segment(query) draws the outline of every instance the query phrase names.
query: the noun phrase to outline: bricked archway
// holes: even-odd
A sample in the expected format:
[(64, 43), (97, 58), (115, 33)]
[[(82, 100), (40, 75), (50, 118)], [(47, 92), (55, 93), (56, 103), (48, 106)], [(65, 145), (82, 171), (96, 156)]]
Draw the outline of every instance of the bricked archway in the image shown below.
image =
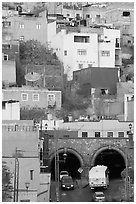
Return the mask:
[[(66, 152), (69, 153), (71, 153), (75, 155), (80, 162), (81, 166), (84, 166), (84, 160), (80, 153), (75, 150), (76, 149), (70, 148), (66, 148)], [(50, 166), (52, 161), (55, 156), (55, 152), (53, 152), (50, 156), (49, 154), (49, 159), (50, 163), (49, 166)], [(64, 148), (59, 148), (58, 151), (59, 154), (64, 152)]]
[(125, 163), (126, 159), (126, 156), (123, 151), (118, 148), (109, 146), (105, 146), (107, 147), (103, 147), (97, 150), (93, 155), (90, 162), (91, 166), (94, 166), (95, 161), (98, 155), (105, 150), (112, 150), (110, 149), (117, 151), (123, 158)]

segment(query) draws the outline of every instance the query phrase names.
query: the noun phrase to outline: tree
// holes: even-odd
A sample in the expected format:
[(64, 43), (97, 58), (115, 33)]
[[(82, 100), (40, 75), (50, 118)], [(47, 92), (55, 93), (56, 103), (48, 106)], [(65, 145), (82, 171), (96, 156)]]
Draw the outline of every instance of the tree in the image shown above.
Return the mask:
[(11, 193), (13, 190), (12, 183), (11, 185), (11, 180), (12, 176), (9, 169), (6, 164), (7, 163), (3, 161), (2, 164), (2, 202), (6, 202), (9, 198), (12, 198)]
[[(20, 62), (21, 64), (19, 69), (17, 72), (17, 77), (18, 85), (20, 85), (20, 77), (21, 79), (22, 86), (24, 84), (24, 80), (23, 79), (27, 70), (31, 67), (31, 69), (29, 69), (29, 72), (33, 72), (33, 71), (45, 76), (45, 81), (47, 81), (47, 88), (58, 87), (59, 91), (62, 87), (63, 68), (62, 64), (57, 57), (55, 53), (53, 53), (51, 49), (50, 51), (46, 46), (41, 44), (39, 41), (35, 40), (29, 40), (25, 42), (23, 40), (20, 44)], [(51, 76), (51, 79), (48, 77)], [(37, 68), (36, 69), (36, 70), (33, 69)]]

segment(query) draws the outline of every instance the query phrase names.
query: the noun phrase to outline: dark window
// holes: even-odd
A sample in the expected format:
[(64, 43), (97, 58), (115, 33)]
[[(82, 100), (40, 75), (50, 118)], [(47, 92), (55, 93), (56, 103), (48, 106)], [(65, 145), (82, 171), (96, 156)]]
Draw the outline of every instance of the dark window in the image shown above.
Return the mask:
[(30, 202), (30, 200), (28, 199), (23, 199), (25, 200), (20, 200), (20, 202)]
[(33, 180), (33, 176), (34, 170), (30, 170), (30, 180)]
[(90, 37), (88, 36), (74, 36), (74, 42), (86, 43), (90, 43), (89, 42)]
[(95, 132), (95, 137), (100, 137), (100, 132)]
[(64, 50), (64, 54), (66, 57), (67, 53), (67, 50)]
[(113, 137), (113, 132), (107, 132), (107, 137)]
[(83, 68), (83, 64), (78, 64), (79, 69), (82, 69)]
[(53, 135), (49, 135), (49, 138), (53, 138), (55, 136)]
[(69, 138), (69, 135), (65, 135), (62, 137), (66, 138)]
[(82, 137), (88, 137), (88, 132), (82, 132)]
[(5, 110), (6, 106), (6, 103), (4, 102), (2, 102), (2, 110)]
[(123, 138), (124, 136), (124, 132), (118, 132), (118, 137)]
[(124, 17), (126, 17), (130, 16), (130, 12), (126, 11), (124, 11), (123, 14)]
[(87, 13), (86, 18), (90, 18), (90, 15), (88, 14)]
[(4, 60), (7, 61), (8, 61), (8, 55), (4, 55)]

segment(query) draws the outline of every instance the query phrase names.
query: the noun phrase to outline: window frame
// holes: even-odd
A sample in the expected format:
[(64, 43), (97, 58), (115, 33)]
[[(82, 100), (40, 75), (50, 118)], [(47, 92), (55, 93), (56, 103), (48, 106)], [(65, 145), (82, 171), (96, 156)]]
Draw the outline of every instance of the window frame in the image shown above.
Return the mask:
[(87, 138), (88, 136), (88, 132), (82, 132), (82, 138)]
[(106, 50), (108, 51), (104, 50), (102, 51), (101, 52), (101, 56), (106, 57), (110, 57), (110, 51)]
[(85, 49), (77, 49), (77, 54), (80, 55), (87, 55), (87, 50)]
[(41, 24), (40, 23), (36, 23), (36, 29), (39, 30), (41, 29)]
[[(112, 131), (108, 131), (107, 134), (108, 139), (109, 138), (113, 138), (113, 132)], [(111, 135), (108, 135), (108, 133), (112, 133), (112, 137)]]
[(20, 29), (24, 29), (25, 27), (24, 23), (19, 23), (19, 27)]
[[(101, 137), (101, 133), (102, 132), (98, 131), (96, 132), (95, 133), (95, 138), (100, 138)], [(99, 133), (99, 136), (96, 136), (96, 133)]]
[[(28, 101), (28, 93), (21, 93), (21, 97), (22, 101)], [(26, 95), (26, 100), (23, 99), (23, 95)]]
[(30, 180), (33, 180), (34, 178), (34, 170), (30, 170)]
[(64, 50), (64, 56), (67, 56), (67, 50)]
[(54, 105), (53, 106), (57, 105), (56, 104), (56, 98), (55, 94), (51, 94), (47, 94), (47, 106), (50, 106), (49, 101), (49, 96), (52, 95), (54, 98)]
[[(118, 138), (124, 138), (125, 134), (123, 131), (119, 131), (118, 134)], [(119, 133), (123, 133), (123, 136), (119, 136)]]
[[(38, 93), (33, 93), (32, 98), (34, 102), (35, 100), (36, 102), (40, 100), (39, 99), (39, 95)], [(35, 95), (37, 95), (38, 97), (37, 96), (38, 99), (36, 100), (34, 98)]]
[[(83, 69), (83, 64), (78, 64), (78, 67), (80, 70)], [(82, 65), (82, 66), (81, 67), (81, 65)]]
[[(4, 61), (8, 61), (8, 56), (9, 55), (5, 54), (4, 53), (3, 58)], [(6, 56), (6, 60), (5, 58)]]
[(24, 36), (20, 36), (19, 39), (20, 41), (24, 41)]

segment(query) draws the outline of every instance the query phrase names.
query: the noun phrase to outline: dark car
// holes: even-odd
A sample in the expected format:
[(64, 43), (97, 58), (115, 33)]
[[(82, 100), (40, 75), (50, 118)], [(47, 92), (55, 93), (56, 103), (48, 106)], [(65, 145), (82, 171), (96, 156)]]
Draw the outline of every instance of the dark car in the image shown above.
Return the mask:
[(98, 202), (105, 202), (105, 196), (103, 192), (95, 192), (93, 196), (93, 201)]
[(74, 189), (74, 184), (73, 180), (71, 176), (63, 176), (61, 180), (61, 188), (66, 189)]

